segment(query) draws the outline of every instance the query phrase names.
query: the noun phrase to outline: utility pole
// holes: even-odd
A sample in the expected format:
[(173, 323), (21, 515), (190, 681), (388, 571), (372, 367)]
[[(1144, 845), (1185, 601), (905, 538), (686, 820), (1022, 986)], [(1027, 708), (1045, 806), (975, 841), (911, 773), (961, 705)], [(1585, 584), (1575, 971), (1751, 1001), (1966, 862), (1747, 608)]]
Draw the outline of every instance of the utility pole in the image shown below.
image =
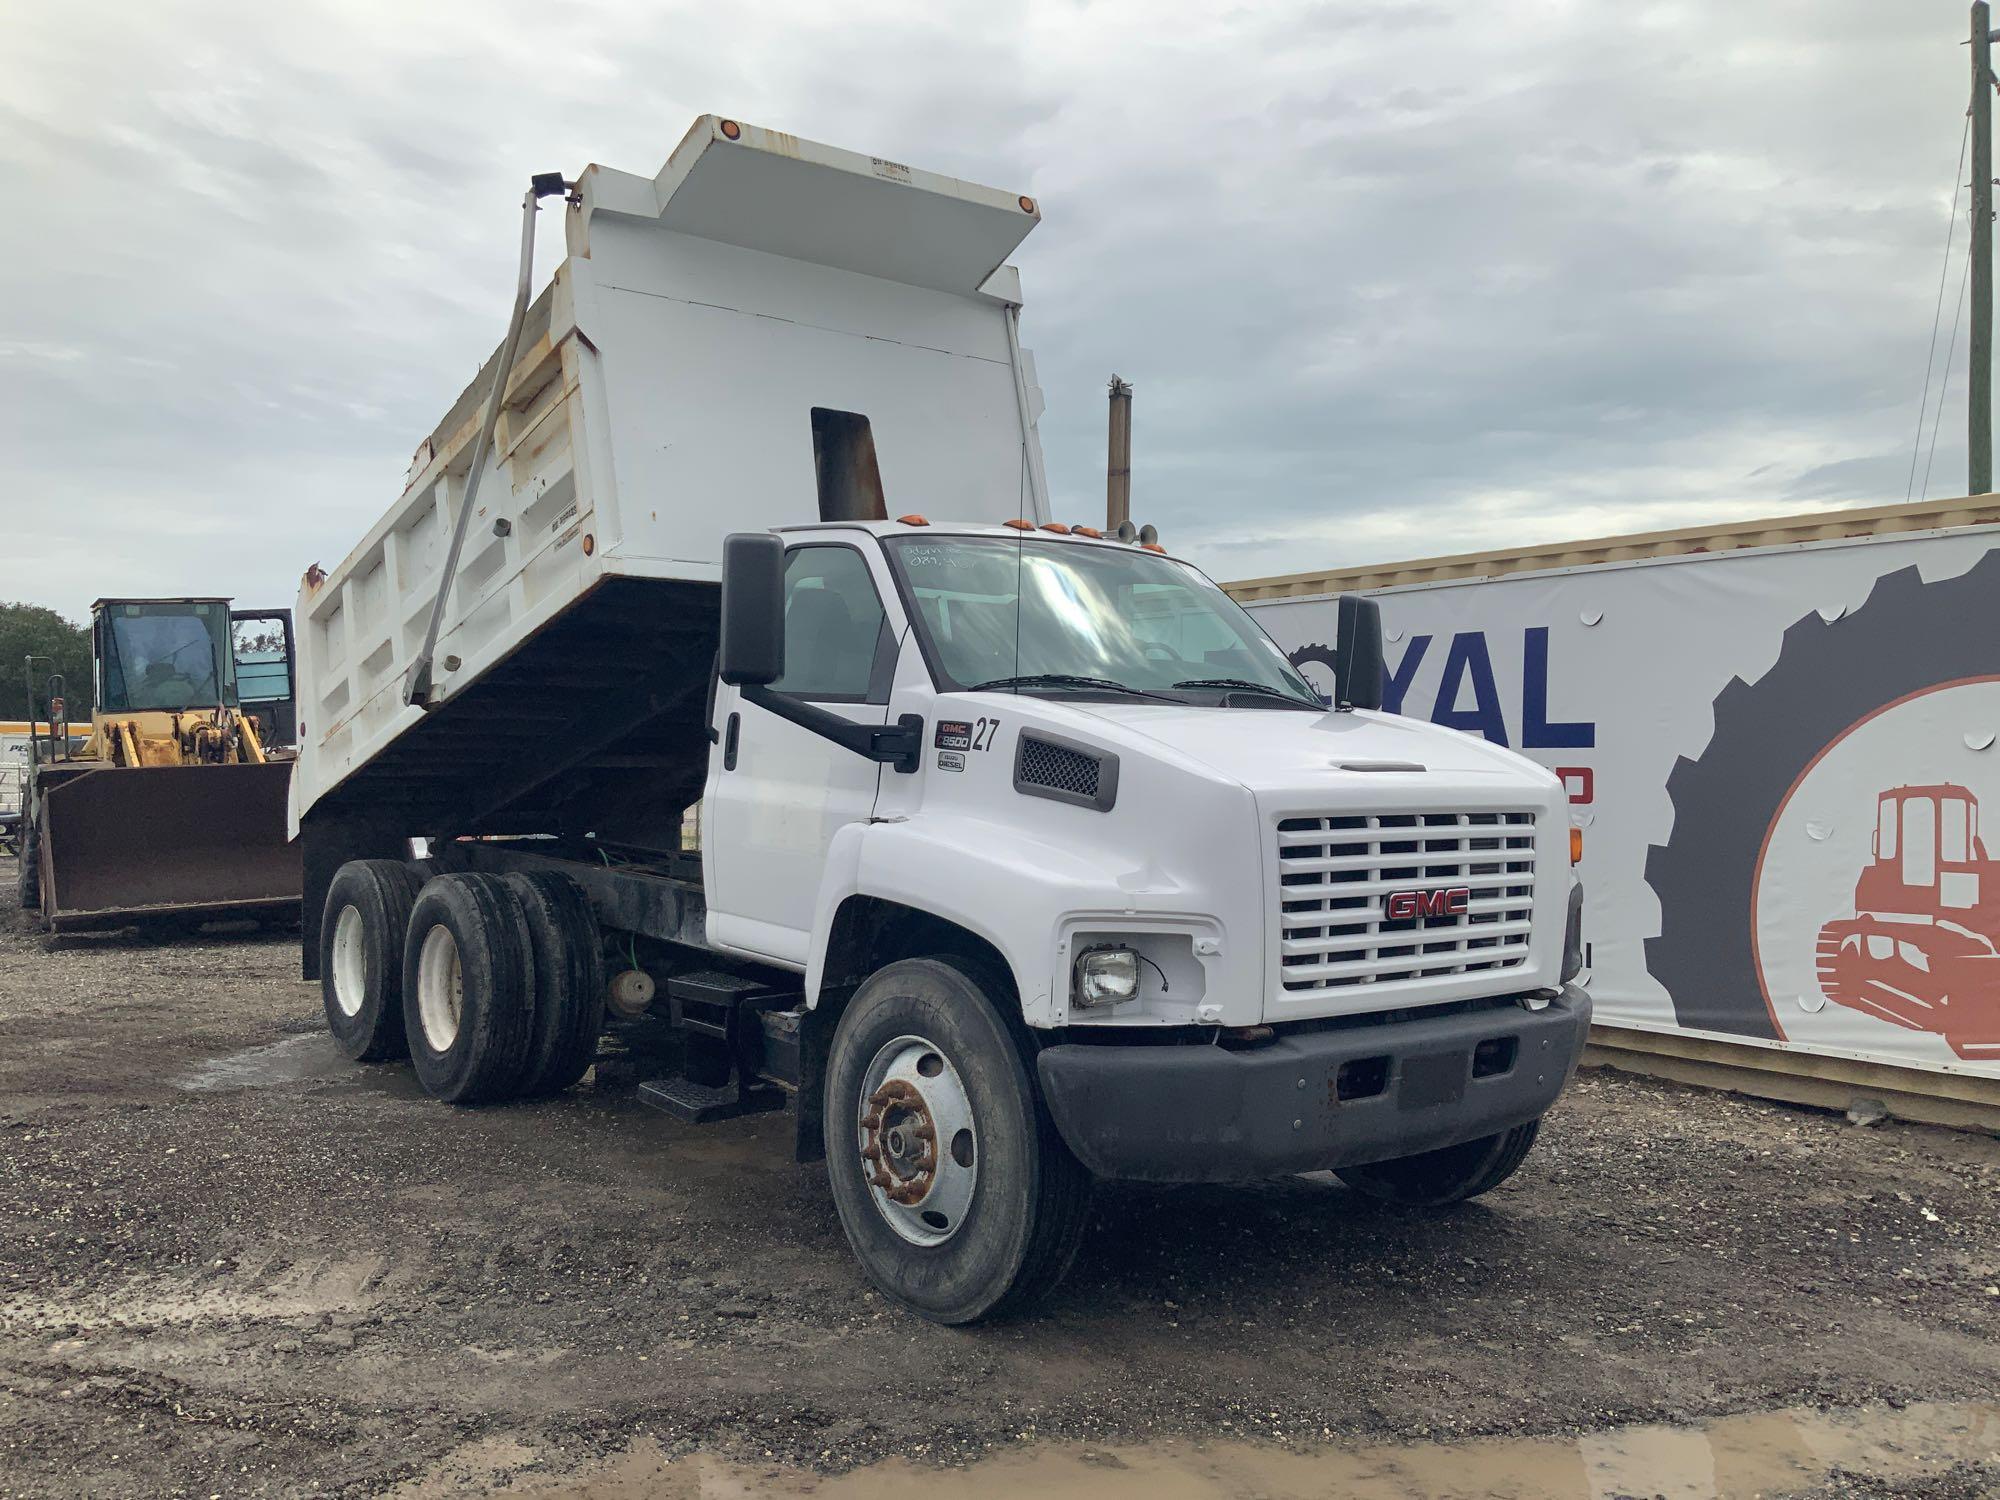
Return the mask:
[(1993, 264), (1992, 255), (1993, 203), (1991, 26), (1988, 0), (1975, 0), (1971, 7), (1971, 236), (1970, 241), (1971, 313), (1968, 396), (1968, 494), (1984, 494), (1992, 492), (1992, 398)]
[(1130, 520), (1131, 424), (1132, 386), (1114, 374), (1109, 383), (1109, 403), (1106, 530), (1115, 533), (1121, 524)]

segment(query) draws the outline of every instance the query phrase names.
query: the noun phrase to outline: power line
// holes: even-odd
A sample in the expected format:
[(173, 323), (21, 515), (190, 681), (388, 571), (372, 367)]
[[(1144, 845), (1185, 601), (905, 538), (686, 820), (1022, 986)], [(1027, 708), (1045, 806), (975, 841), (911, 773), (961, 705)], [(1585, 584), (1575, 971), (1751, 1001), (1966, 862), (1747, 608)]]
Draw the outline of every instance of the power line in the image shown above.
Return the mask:
[(1928, 482), (1938, 434), (1938, 427), (1944, 405), (1960, 318), (1964, 309), (1966, 291), (1972, 266), (1972, 257), (1968, 254), (1961, 284), (1961, 294), (1955, 305), (1955, 313), (1940, 385), (1940, 401), (1934, 413), (1929, 451), (1925, 463), (1923, 489), (1919, 498), (1927, 498)]
[[(1911, 469), (1906, 487), (1906, 502), (1910, 500), (1915, 490), (1917, 459), (1923, 440), (1923, 423), (1928, 401), (1928, 393), (1935, 356), (1936, 335), (1941, 323), (1941, 312), (1956, 221), (1956, 207), (1964, 178), (1964, 164), (1971, 123), (1971, 112), (1969, 108), (1962, 134), (1958, 163), (1953, 176), (1954, 187), (1936, 305), (1926, 364), (1926, 372), (1913, 445)], [(1935, 441), (1935, 422), (1933, 428), (1933, 452)], [(1940, 412), (1942, 408), (1943, 394), (1941, 387)], [(1926, 485), (1929, 466), (1926, 462)]]

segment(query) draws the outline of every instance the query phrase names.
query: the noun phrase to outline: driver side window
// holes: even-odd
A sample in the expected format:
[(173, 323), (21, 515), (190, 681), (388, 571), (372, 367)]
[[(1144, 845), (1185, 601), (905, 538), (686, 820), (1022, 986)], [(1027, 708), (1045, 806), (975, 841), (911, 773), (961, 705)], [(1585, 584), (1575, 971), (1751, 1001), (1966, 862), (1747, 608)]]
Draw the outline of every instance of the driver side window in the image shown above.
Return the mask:
[(837, 545), (809, 545), (792, 549), (786, 557), (784, 614), (785, 672), (771, 688), (807, 700), (849, 702), (887, 701), (889, 635), (885, 613), (864, 559), (854, 548)]

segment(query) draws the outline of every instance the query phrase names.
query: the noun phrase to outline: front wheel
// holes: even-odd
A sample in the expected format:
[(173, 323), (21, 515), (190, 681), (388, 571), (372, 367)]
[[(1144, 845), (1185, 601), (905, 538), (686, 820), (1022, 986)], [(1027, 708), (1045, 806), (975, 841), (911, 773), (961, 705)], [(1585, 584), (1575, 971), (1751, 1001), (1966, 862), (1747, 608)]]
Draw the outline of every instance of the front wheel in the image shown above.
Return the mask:
[(961, 1325), (1020, 1306), (1053, 1288), (1066, 1272), (1080, 1240), (1090, 1193), (1090, 1177), (1061, 1140), (1035, 1090), (1028, 1062), (1004, 1016), (1014, 997), (1003, 977), (958, 958), (925, 958), (892, 963), (866, 980), (840, 1019), (831, 1048), (824, 1099), (824, 1129), (833, 1196), (846, 1234), (867, 1276), (885, 1295), (931, 1321)]
[(1337, 1175), (1351, 1188), (1385, 1200), (1414, 1207), (1439, 1207), (1470, 1199), (1496, 1187), (1516, 1172), (1539, 1133), (1539, 1118), (1502, 1132), (1425, 1153), (1362, 1166), (1337, 1168)]

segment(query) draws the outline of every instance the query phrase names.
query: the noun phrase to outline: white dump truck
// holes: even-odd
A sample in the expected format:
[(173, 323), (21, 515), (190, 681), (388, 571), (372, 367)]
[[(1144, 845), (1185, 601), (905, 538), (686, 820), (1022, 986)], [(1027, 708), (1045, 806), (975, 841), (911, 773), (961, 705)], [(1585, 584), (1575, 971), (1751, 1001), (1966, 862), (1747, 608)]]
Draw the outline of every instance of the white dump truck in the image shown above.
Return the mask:
[[(1432, 1205), (1480, 1194), (1515, 1170), (1574, 1067), (1588, 1026), (1570, 818), (1553, 774), (1470, 736), (1381, 712), (1381, 642), (1370, 603), (1344, 607), (1337, 691), (1329, 704), (1222, 590), (1170, 553), (1051, 517), (1036, 427), (1042, 398), (1018, 333), (1019, 277), (1006, 260), (1040, 218), (1034, 201), (712, 116), (700, 119), (657, 175), (539, 176), (525, 200), (521, 293), (506, 341), (419, 450), (405, 493), (332, 572), (310, 571), (298, 604), (301, 739), (290, 812), (306, 865), (305, 976), (320, 979), (331, 1032), (356, 1060), (408, 1058), (429, 1093), (464, 1105), (548, 1093), (583, 1076), (608, 1015), (646, 1010), (680, 1031), (685, 1065), (639, 1095), (694, 1124), (793, 1105), (799, 1159), (824, 1159), (840, 1218), (866, 1274), (888, 1296), (930, 1319), (963, 1323), (1027, 1301), (1064, 1274), (1095, 1177), (1209, 1183), (1331, 1168), (1365, 1193)], [(564, 204), (568, 255), (531, 306), (529, 263), (537, 198)]]

